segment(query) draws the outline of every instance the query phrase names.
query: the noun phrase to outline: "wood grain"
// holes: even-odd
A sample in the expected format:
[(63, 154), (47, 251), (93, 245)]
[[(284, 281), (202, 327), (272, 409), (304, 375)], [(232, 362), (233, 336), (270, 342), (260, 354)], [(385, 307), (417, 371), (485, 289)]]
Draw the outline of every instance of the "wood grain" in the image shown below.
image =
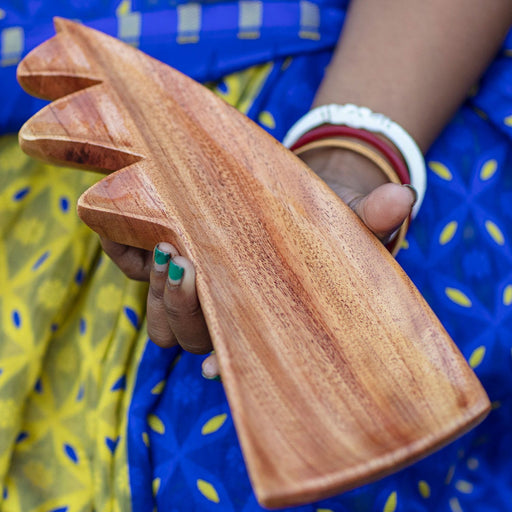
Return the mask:
[(275, 507), (310, 502), (360, 485), (403, 467), (454, 439), (481, 421), (489, 411), (489, 401), (477, 378), (404, 272), (359, 220), (310, 169), (269, 135), (197, 83), (131, 47), (79, 24), (56, 18), (57, 35), (30, 53), (18, 66), (18, 80), (29, 93), (55, 100), (26, 123), (20, 133), (20, 145), (28, 154), (52, 162), (74, 165), (109, 173), (79, 199), (78, 214), (93, 230), (115, 241), (150, 249), (159, 241), (169, 241), (194, 263), (197, 273), (197, 289), (221, 367), (223, 381), (253, 487), (262, 506)]

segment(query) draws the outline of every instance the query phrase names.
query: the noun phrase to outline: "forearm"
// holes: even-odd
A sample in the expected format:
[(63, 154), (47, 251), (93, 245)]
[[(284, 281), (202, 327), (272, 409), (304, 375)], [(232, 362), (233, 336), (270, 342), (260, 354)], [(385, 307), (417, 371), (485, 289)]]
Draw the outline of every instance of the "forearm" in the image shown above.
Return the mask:
[(315, 99), (315, 106), (328, 103), (354, 103), (385, 114), (403, 126), (414, 138), (425, 152), (496, 53), (512, 22), (512, 3), (508, 0), (431, 0), (427, 2), (418, 0), (352, 0), (343, 33), (325, 77)]

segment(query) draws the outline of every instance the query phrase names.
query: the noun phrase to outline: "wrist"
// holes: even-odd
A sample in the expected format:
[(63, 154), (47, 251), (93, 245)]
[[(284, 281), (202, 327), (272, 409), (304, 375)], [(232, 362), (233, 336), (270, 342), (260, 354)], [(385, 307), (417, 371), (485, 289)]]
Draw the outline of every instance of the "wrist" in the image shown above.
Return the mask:
[(389, 182), (389, 180), (381, 170), (374, 163), (364, 156), (350, 150), (334, 147), (324, 147), (304, 152), (300, 157), (303, 161), (325, 181), (329, 184), (341, 182), (347, 187), (359, 191), (365, 195), (369, 193), (382, 184)]
[[(416, 190), (418, 199), (413, 209), (413, 217), (417, 214), (422, 202), (426, 186), (426, 175), (425, 162), (420, 149), (414, 140), (404, 128), (381, 113), (376, 113), (365, 107), (361, 107), (351, 104), (339, 105), (335, 103), (314, 108), (296, 122), (289, 130), (282, 143), (294, 151), (303, 146), (323, 139), (325, 145), (329, 145), (326, 140), (340, 137), (357, 139), (358, 143), (352, 147), (360, 147), (360, 141), (370, 145), (388, 161), (392, 166), (391, 174), (397, 175), (401, 184), (411, 184)], [(401, 154), (402, 158), (397, 156), (396, 149)], [(380, 163), (375, 162), (384, 170)]]

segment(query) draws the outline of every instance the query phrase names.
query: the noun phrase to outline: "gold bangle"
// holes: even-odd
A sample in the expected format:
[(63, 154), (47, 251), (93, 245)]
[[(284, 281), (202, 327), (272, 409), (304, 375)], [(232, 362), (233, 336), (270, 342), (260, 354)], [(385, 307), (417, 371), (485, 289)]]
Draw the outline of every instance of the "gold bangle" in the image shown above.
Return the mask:
[[(294, 153), (299, 156), (308, 151), (328, 147), (333, 147), (350, 150), (365, 157), (375, 164), (387, 178), (391, 183), (402, 184), (397, 174), (387, 160), (374, 150), (356, 141), (344, 139), (327, 138), (311, 142), (294, 150)], [(397, 231), (392, 235), (386, 246), (393, 256), (396, 256), (399, 250), (402, 246), (410, 223), (410, 217), (408, 216)]]
[(328, 147), (336, 147), (342, 149), (347, 149), (363, 156), (371, 161), (380, 169), (390, 182), (400, 184), (402, 184), (397, 174), (387, 160), (374, 150), (363, 144), (352, 140), (344, 139), (327, 138), (311, 142), (294, 150), (294, 153), (299, 156), (307, 151)]

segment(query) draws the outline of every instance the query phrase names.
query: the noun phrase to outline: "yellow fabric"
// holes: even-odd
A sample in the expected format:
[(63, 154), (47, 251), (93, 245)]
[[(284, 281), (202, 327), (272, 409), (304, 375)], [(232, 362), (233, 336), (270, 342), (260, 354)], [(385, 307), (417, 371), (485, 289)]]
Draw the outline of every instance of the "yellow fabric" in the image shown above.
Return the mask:
[[(127, 280), (109, 259), (101, 255), (98, 239), (76, 216), (75, 205), (80, 193), (98, 179), (97, 175), (44, 165), (25, 156), (19, 149), (14, 136), (1, 139), (0, 229), (2, 233), (0, 252), (1, 311), (0, 338), (0, 473), (8, 498), (1, 510), (10, 511), (51, 510), (70, 505), (73, 510), (90, 510), (93, 505), (99, 510), (129, 510), (129, 495), (124, 432), (129, 393), (121, 389), (110, 389), (125, 375), (129, 377), (128, 390), (146, 337), (144, 329), (136, 329), (122, 309), (128, 306), (142, 319), (147, 284)], [(114, 447), (119, 435), (119, 444), (113, 451), (105, 440), (110, 438)]]

